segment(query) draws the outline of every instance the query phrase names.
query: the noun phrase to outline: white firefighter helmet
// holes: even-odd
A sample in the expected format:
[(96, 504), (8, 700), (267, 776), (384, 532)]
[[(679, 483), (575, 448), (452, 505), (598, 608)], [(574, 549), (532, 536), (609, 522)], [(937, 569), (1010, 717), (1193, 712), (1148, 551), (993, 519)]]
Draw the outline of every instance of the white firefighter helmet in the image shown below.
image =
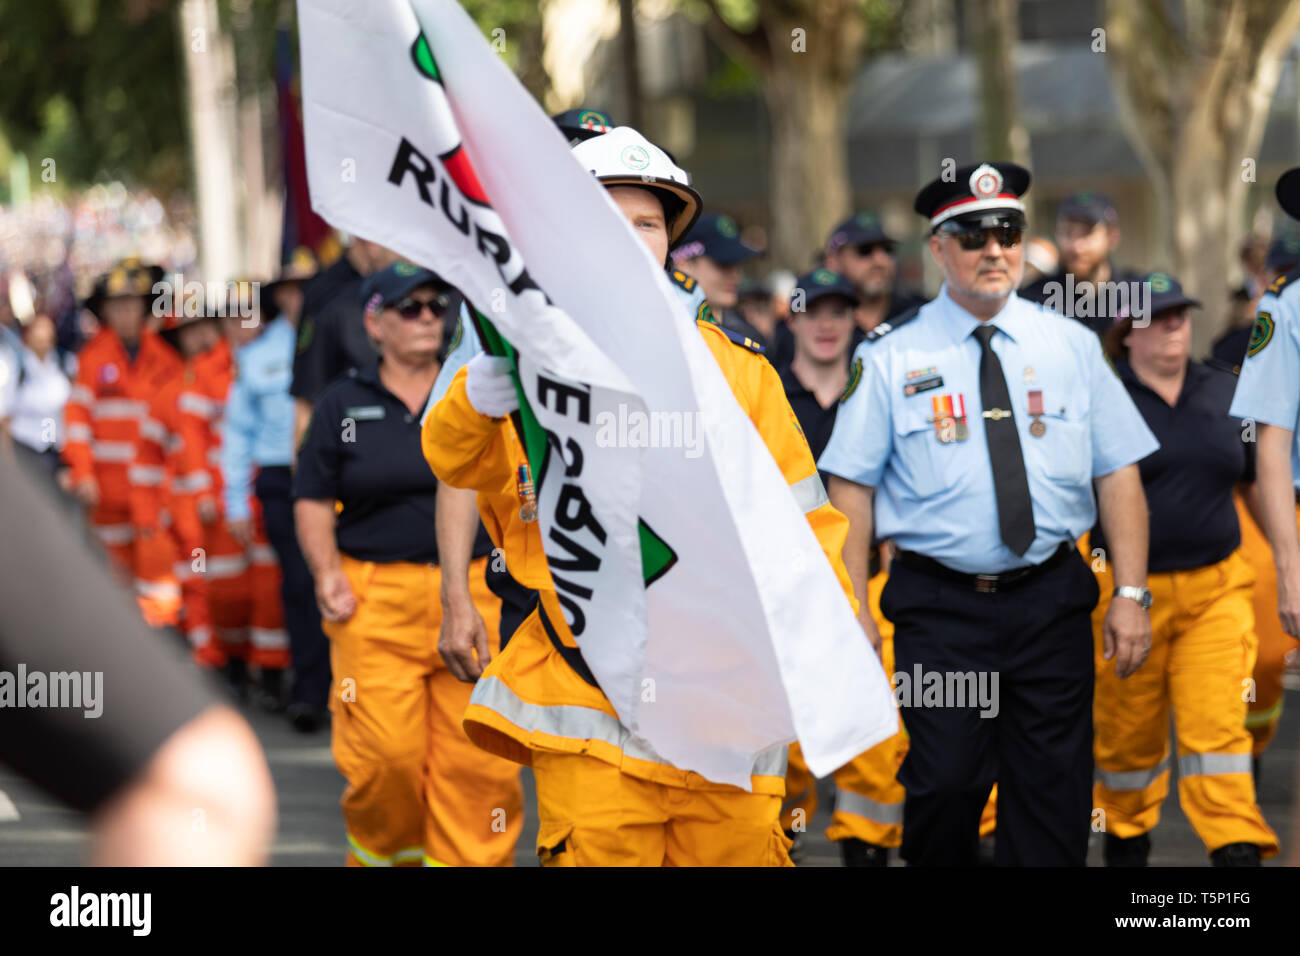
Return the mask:
[(640, 186), (670, 196), (676, 202), (668, 202), (668, 208), (680, 205), (681, 209), (668, 223), (670, 245), (676, 245), (696, 221), (701, 213), (702, 201), (698, 193), (691, 187), (689, 174), (675, 163), (664, 150), (656, 146), (632, 127), (616, 127), (609, 131), (580, 142), (571, 149), (576, 158), (605, 186), (620, 185)]

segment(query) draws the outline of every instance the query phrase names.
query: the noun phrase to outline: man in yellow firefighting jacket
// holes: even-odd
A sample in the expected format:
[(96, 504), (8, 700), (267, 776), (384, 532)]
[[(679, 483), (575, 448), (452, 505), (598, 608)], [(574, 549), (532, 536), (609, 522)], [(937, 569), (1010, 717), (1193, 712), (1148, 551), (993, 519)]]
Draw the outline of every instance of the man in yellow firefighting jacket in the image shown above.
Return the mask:
[[(580, 655), (558, 602), (543, 551), (538, 524), (521, 520), (516, 475), (527, 457), (508, 415), (515, 408), (515, 392), (503, 359), (480, 354), (456, 375), (448, 392), (427, 416), (423, 431), (424, 454), (438, 477), (450, 485), (477, 490), (480, 514), (495, 543), (503, 549), (510, 572), (523, 586), (539, 591), (539, 604), (480, 678), (465, 717), (465, 730), (478, 746), (533, 767), (537, 784), (540, 821), (537, 850), (545, 865), (790, 865), (787, 839), (778, 824), (787, 750), (782, 745), (758, 757), (751, 773), (752, 792), (717, 783), (667, 763), (632, 737), (595, 683), (584, 678)], [(856, 605), (840, 554), (848, 528), (845, 519), (829, 505), (812, 457), (776, 373), (758, 347), (706, 320), (696, 321), (742, 409), (748, 414), (791, 486), (851, 602)], [(610, 189), (611, 197), (661, 262), (698, 215), (700, 201), (684, 174), (662, 151), (631, 130), (621, 129), (578, 144), (574, 154)], [(632, 175), (616, 158), (631, 144), (651, 156), (651, 167)]]

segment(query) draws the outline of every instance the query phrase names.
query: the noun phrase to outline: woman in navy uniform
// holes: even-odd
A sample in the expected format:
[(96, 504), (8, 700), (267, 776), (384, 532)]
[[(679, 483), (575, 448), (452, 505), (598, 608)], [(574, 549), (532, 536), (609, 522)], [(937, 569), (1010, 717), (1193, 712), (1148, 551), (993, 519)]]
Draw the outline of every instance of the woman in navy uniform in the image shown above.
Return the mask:
[[(429, 271), (400, 261), (369, 276), (362, 288), (366, 330), (380, 351), (377, 365), (342, 376), (319, 395), (299, 455), (294, 487), (297, 534), (313, 575), (324, 628), (331, 642), (333, 755), (348, 784), (342, 801), (349, 842), (348, 865), (510, 865), (522, 822), (522, 792), (516, 766), (473, 746), (460, 724), (472, 690), (438, 650), (442, 616), (437, 538), (437, 481), (422, 456), (420, 416), (439, 371), (442, 321), (455, 300), (454, 291)], [(497, 603), (488, 590), (484, 573), (491, 544), (481, 535), (470, 562), (469, 588), (491, 634), (496, 627)]]
[(1251, 771), (1251, 737), (1246, 728), (1246, 694), (1257, 650), (1252, 601), (1254, 573), (1243, 555), (1234, 492), (1240, 486), (1258, 514), (1254, 446), (1240, 421), (1227, 416), (1236, 381), (1233, 373), (1191, 361), (1191, 307), (1200, 307), (1171, 276), (1157, 272), (1142, 280), (1151, 288), (1149, 315), (1141, 322), (1126, 314), (1105, 334), (1105, 348), (1135, 405), (1161, 445), (1138, 464), (1150, 509), (1149, 586), (1152, 593), (1152, 653), (1145, 664), (1122, 682), (1103, 658), (1101, 625), (1109, 605), (1113, 578), (1106, 560), (1107, 546), (1103, 528), (1093, 529), (1090, 544), (1102, 598), (1092, 615), (1096, 637), (1095, 756), (1098, 772), (1093, 804), (1104, 814), (1106, 864), (1145, 865), (1153, 829), (1168, 791), (1170, 764), (1168, 729), (1171, 708), (1177, 733), (1180, 803), (1217, 866), (1258, 865), (1261, 857), (1275, 855), (1279, 845), (1257, 806)]

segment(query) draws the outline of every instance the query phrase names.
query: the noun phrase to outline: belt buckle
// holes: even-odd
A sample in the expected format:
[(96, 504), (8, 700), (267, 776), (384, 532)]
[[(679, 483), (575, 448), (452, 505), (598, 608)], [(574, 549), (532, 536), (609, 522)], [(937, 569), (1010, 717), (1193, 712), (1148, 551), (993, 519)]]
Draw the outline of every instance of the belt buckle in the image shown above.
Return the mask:
[(986, 574), (974, 574), (976, 591), (980, 593), (995, 593), (997, 590), (998, 576)]

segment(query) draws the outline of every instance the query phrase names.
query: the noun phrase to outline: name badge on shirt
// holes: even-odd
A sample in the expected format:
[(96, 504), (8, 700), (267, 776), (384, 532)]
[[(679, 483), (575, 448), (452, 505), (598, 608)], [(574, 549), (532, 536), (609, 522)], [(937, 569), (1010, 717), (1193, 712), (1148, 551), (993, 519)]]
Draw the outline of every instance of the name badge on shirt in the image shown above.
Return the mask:
[(937, 440), (941, 443), (951, 443), (967, 440), (968, 432), (963, 394), (957, 393), (955, 404), (952, 395), (948, 394), (931, 397), (933, 417), (928, 420), (935, 425)]
[(906, 380), (903, 389), (905, 396), (911, 396), (921, 392), (942, 387), (943, 380), (936, 367), (908, 371), (905, 376)]
[(386, 409), (382, 406), (374, 405), (372, 406), (362, 406), (347, 408), (345, 411), (345, 417), (353, 419), (355, 421), (366, 421), (381, 420), (385, 418), (386, 414)]

